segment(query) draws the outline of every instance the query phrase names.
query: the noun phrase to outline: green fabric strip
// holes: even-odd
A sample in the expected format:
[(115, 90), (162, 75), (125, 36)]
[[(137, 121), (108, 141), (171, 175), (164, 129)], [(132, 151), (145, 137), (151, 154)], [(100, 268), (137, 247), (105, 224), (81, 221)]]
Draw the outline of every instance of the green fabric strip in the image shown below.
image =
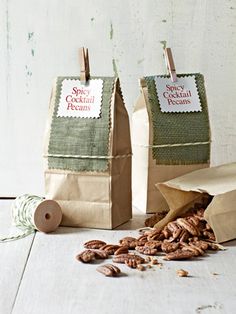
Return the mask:
[[(181, 74), (177, 77), (184, 77), (190, 75), (195, 75), (196, 83), (202, 108), (202, 112), (176, 113), (165, 113), (161, 112), (159, 101), (157, 95), (154, 76), (149, 77), (145, 77), (148, 90), (149, 105), (148, 110), (152, 120), (153, 126), (153, 145), (179, 144), (183, 143), (206, 142), (210, 142), (210, 132), (206, 94), (204, 84), (204, 76), (198, 73), (191, 74)], [(204, 163), (208, 163), (210, 158), (210, 143), (203, 145), (164, 147), (153, 147), (152, 150), (153, 157), (156, 161), (157, 164), (176, 165), (182, 165)], [(170, 76), (163, 75), (160, 77), (168, 77)]]
[[(103, 91), (102, 100), (101, 117), (93, 119), (68, 117), (57, 117), (57, 112), (60, 98), (61, 86), (64, 79), (74, 79), (79, 80), (79, 77), (57, 77), (56, 94), (54, 108), (54, 112), (52, 120), (48, 151), (48, 155), (62, 155), (97, 156), (108, 156), (110, 124), (110, 104), (114, 86), (115, 78), (103, 77), (93, 77), (90, 79), (95, 79), (99, 78), (103, 80)], [(48, 165), (49, 169), (59, 169), (75, 171), (106, 171), (108, 167), (108, 159), (93, 159), (53, 157), (48, 157)]]

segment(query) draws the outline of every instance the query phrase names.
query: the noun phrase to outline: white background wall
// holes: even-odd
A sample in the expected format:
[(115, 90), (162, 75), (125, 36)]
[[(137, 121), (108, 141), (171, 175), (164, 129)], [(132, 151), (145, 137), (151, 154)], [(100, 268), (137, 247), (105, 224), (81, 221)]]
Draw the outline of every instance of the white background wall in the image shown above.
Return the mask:
[(53, 78), (60, 75), (78, 75), (79, 69), (77, 54), (78, 48), (83, 45), (89, 48), (91, 75), (113, 75), (115, 66), (120, 77), (126, 104), (130, 113), (135, 100), (139, 93), (138, 78), (145, 75), (166, 73), (163, 57), (163, 47), (164, 43), (171, 47), (174, 55), (177, 72), (200, 72), (205, 75), (213, 140), (212, 147), (212, 161), (214, 165), (236, 160), (236, 32), (236, 0), (206, 0), (116, 0), (0, 0), (0, 156), (0, 196), (14, 196), (25, 192), (43, 195), (43, 177), (42, 144), (48, 105)]

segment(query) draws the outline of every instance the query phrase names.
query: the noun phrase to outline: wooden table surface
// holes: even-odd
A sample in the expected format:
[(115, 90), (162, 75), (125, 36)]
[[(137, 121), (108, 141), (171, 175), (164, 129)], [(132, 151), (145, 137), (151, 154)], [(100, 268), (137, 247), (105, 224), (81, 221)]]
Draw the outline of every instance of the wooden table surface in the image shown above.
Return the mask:
[[(236, 313), (236, 241), (232, 241), (225, 244), (228, 250), (210, 254), (192, 261), (164, 261), (161, 269), (155, 266), (143, 272), (130, 269), (125, 265), (119, 264), (123, 274), (120, 278), (105, 277), (96, 271), (97, 264), (83, 264), (76, 261), (75, 255), (83, 249), (82, 244), (86, 241), (92, 239), (102, 239), (109, 243), (117, 243), (120, 238), (129, 235), (138, 236), (137, 228), (143, 227), (145, 215), (135, 211), (134, 217), (131, 221), (112, 231), (60, 227), (56, 232), (49, 234), (37, 233), (28, 237), (14, 242), (0, 243), (0, 314), (12, 313), (27, 314), (57, 314), (64, 313), (103, 314), (108, 313), (117, 314), (162, 313), (166, 314), (217, 313)], [(0, 235), (8, 235), (17, 230), (11, 226), (10, 210), (11, 201), (0, 200)], [(176, 270), (181, 268), (187, 270), (191, 276), (185, 278), (177, 277)], [(161, 263), (162, 258), (158, 257)]]

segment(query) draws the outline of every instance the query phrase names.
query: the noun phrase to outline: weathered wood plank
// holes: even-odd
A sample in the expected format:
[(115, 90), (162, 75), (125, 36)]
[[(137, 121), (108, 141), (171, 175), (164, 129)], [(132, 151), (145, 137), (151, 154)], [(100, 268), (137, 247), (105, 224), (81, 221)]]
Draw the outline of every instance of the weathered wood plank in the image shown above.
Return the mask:
[[(1, 271), (0, 276), (0, 313), (5, 314), (11, 313), (11, 312), (20, 283), (30, 250), (33, 240), (34, 236), (31, 235), (26, 238), (13, 242), (4, 243), (0, 243), (0, 267)], [(20, 231), (15, 228), (11, 226), (11, 222), (10, 207), (12, 201), (0, 200), (0, 237), (14, 234)]]
[[(139, 93), (138, 78), (144, 75), (166, 73), (162, 49), (164, 44), (171, 46), (174, 55), (177, 72), (202, 72), (205, 76), (213, 138), (212, 151), (213, 164), (218, 164), (235, 160), (236, 154), (235, 127), (236, 109), (234, 101), (236, 94), (235, 84), (236, 76), (236, 32), (236, 1), (202, 0), (184, 0), (174, 1), (158, 0), (142, 1), (124, 0), (116, 1), (104, 0), (96, 1), (60, 0), (42, 0), (35, 3), (29, 0), (20, 1), (14, 0), (1, 1), (0, 38), (0, 80), (2, 105), (0, 107), (0, 142), (2, 143), (0, 151), (0, 172), (3, 179), (0, 183), (0, 196), (18, 195), (25, 192), (43, 194), (43, 175), (42, 144), (52, 81), (57, 75), (75, 75), (79, 73), (78, 55), (77, 50), (79, 46), (86, 45), (90, 51), (91, 75), (112, 75), (116, 70), (120, 77), (125, 100), (130, 113)], [(224, 125), (224, 132), (217, 126)], [(9, 161), (15, 165), (14, 167), (9, 166)]]
[[(70, 228), (60, 228), (56, 233), (48, 235), (37, 233), (31, 253), (18, 294), (13, 312), (15, 314), (39, 314), (43, 313), (58, 314), (80, 313), (99, 314), (111, 313), (115, 314), (132, 313), (163, 313), (167, 314), (216, 313), (234, 313), (236, 302), (236, 273), (235, 269), (236, 259), (236, 242), (231, 242), (227, 251), (222, 251), (194, 261), (178, 262), (164, 262), (163, 269), (154, 268), (141, 272), (130, 269), (124, 265), (119, 265), (124, 275), (119, 278), (107, 278), (96, 272), (96, 265), (78, 263), (75, 259), (75, 255), (82, 250), (82, 243), (91, 239), (101, 239), (111, 243), (116, 243), (122, 237), (128, 235), (137, 236), (137, 230), (130, 230), (123, 225), (121, 230), (108, 231)], [(191, 278), (178, 278), (175, 271), (181, 268), (189, 271)], [(139, 222), (134, 224), (134, 228), (140, 227), (145, 216), (139, 216)], [(132, 227), (129, 223), (128, 228)]]

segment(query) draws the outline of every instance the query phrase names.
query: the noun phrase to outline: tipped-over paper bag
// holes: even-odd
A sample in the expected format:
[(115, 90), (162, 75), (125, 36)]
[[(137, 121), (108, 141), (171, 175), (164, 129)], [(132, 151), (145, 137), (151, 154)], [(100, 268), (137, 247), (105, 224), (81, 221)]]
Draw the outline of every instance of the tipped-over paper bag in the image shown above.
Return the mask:
[[(141, 210), (148, 213), (159, 212), (168, 208), (165, 200), (159, 191), (156, 191), (155, 184), (166, 181), (198, 169), (209, 167), (210, 157), (210, 130), (208, 116), (207, 102), (203, 74), (179, 74), (177, 83), (185, 80), (192, 79), (195, 83), (201, 105), (200, 111), (172, 112), (162, 112), (160, 97), (162, 93), (157, 91), (158, 86), (162, 85), (161, 79), (168, 80), (168, 87), (176, 88), (176, 83), (172, 83), (168, 76), (154, 76), (146, 77), (140, 80), (141, 93), (135, 105), (132, 120), (132, 145), (133, 149), (132, 174), (133, 205)], [(173, 107), (181, 109), (183, 105), (173, 105)], [(173, 91), (173, 97), (177, 95)]]
[(232, 163), (210, 168), (198, 170), (185, 175), (166, 182), (157, 184), (158, 189), (163, 195), (169, 206), (169, 212), (164, 219), (163, 219), (154, 226), (157, 228), (161, 228), (181, 214), (205, 195), (210, 195), (214, 197), (205, 211), (204, 217), (213, 230), (218, 243), (234, 239), (236, 238), (236, 163)]
[(63, 214), (62, 225), (71, 226), (111, 229), (125, 222), (131, 218), (131, 147), (129, 123), (128, 115), (123, 100), (118, 79), (110, 77), (92, 77), (86, 84), (82, 84), (79, 77), (58, 77), (55, 82), (52, 93), (50, 104), (44, 152), (45, 158), (45, 183), (46, 197), (55, 200), (60, 204)]

